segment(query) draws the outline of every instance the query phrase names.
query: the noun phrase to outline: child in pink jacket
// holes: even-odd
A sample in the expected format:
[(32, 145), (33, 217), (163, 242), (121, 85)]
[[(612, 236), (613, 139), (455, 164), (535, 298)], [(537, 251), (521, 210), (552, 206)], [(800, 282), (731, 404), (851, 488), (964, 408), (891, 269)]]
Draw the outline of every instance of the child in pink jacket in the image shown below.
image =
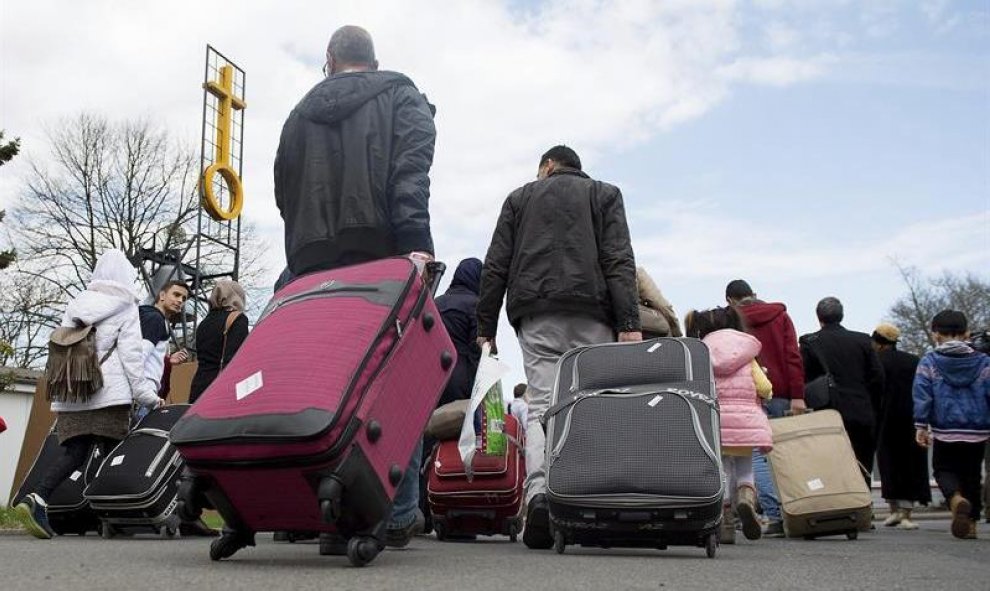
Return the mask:
[(731, 515), (734, 504), (746, 539), (754, 540), (761, 538), (761, 528), (756, 518), (756, 497), (752, 459), (754, 447), (765, 453), (772, 448), (772, 434), (767, 416), (762, 410), (761, 399), (771, 397), (771, 385), (756, 359), (762, 346), (758, 340), (745, 332), (742, 319), (732, 307), (689, 312), (685, 321), (687, 337), (701, 338), (710, 350), (720, 411), (721, 437), (723, 464), (728, 483), (727, 502), (724, 511), (722, 543), (734, 543), (735, 525)]

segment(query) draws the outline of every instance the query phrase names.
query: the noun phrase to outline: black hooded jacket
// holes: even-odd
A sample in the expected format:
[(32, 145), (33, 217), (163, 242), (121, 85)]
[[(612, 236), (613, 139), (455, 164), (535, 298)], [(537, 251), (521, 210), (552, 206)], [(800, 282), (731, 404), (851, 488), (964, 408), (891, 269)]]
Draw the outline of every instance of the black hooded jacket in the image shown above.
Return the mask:
[(433, 252), (428, 210), (429, 176), (436, 136), (431, 106), (410, 80), (400, 73), (382, 71), (335, 74), (316, 85), (292, 111), (283, 127), (274, 168), (275, 198), (285, 224), (285, 248), (290, 270), (297, 275), (317, 269), (324, 269), (416, 251)]
[(495, 337), (502, 298), (506, 294), (506, 310), (510, 322), (517, 330), (524, 316), (566, 312), (581, 314), (609, 324), (618, 332), (640, 331), (635, 262), (621, 193), (615, 186), (589, 178), (583, 171), (560, 167), (548, 177), (525, 185), (509, 195), (505, 201), (485, 260), (478, 311), (479, 335), (486, 337)]
[(450, 380), (441, 398), (440, 404), (470, 397), (471, 391), (479, 363), (481, 352), (476, 340), (478, 327), (476, 313), (482, 265), (481, 261), (476, 258), (461, 260), (455, 272), (450, 286), (444, 294), (436, 298), (436, 303), (444, 324), (458, 354), (457, 364)]

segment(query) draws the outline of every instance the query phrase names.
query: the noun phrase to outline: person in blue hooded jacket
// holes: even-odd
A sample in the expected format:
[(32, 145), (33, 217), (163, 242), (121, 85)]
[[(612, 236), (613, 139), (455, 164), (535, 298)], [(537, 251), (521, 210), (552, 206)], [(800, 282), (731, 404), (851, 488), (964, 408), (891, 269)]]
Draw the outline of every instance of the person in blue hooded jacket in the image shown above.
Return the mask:
[(436, 298), (436, 304), (444, 324), (457, 352), (457, 363), (448, 384), (441, 397), (439, 405), (470, 397), (482, 350), (477, 344), (477, 330), (478, 326), (476, 312), (479, 296), (482, 262), (476, 258), (466, 258), (459, 263), (448, 289), (444, 294)]
[(968, 328), (965, 314), (954, 310), (945, 310), (935, 315), (931, 327), (938, 347), (923, 357), (918, 367), (913, 387), (914, 411), (917, 443), (923, 447), (933, 446), (932, 464), (934, 476), (952, 511), (951, 533), (958, 539), (976, 539), (976, 521), (980, 516), (981, 490), (981, 469), (985, 443), (990, 437), (990, 357), (973, 349), (966, 342)]

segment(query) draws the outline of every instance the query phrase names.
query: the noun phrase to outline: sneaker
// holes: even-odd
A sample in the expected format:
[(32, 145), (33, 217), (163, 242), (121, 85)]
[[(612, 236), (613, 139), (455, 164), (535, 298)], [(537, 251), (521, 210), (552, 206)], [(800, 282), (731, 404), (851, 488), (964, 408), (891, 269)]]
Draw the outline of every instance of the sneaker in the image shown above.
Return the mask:
[(884, 521), (883, 525), (887, 527), (892, 527), (897, 526), (905, 519), (901, 511), (893, 511), (889, 517)]
[(910, 520), (910, 519), (906, 517), (901, 520), (897, 526), (897, 529), (906, 530), (915, 530), (919, 528), (918, 524)]
[(417, 507), (415, 519), (408, 525), (402, 528), (387, 528), (385, 538), (385, 546), (394, 548), (402, 548), (408, 545), (414, 536), (422, 532), (425, 525), (425, 518), (422, 512)]
[(764, 537), (771, 538), (777, 538), (784, 537), (785, 533), (782, 521), (770, 521), (766, 528), (764, 532)]
[(30, 493), (13, 509), (29, 533), (39, 539), (50, 539), (54, 536), (54, 532), (50, 527), (47, 514), (47, 505), (36, 493)]
[(541, 493), (536, 495), (529, 501), (525, 525), (523, 532), (523, 540), (526, 546), (531, 549), (550, 549), (553, 545), (553, 539), (550, 533), (549, 510), (548, 502), (545, 494)]
[(969, 535), (972, 522), (969, 516), (972, 507), (970, 501), (957, 492), (951, 499), (949, 504), (952, 515), (951, 533), (955, 538), (964, 539)]

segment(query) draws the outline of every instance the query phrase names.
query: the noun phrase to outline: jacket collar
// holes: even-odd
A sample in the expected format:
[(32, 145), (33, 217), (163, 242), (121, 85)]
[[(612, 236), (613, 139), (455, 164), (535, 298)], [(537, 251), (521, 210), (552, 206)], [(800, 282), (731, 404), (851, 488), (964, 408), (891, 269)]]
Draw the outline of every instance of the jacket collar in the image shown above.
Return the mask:
[(559, 166), (550, 174), (548, 178), (553, 177), (559, 175), (573, 175), (578, 176), (584, 178), (591, 178), (587, 174), (580, 170), (571, 167)]

